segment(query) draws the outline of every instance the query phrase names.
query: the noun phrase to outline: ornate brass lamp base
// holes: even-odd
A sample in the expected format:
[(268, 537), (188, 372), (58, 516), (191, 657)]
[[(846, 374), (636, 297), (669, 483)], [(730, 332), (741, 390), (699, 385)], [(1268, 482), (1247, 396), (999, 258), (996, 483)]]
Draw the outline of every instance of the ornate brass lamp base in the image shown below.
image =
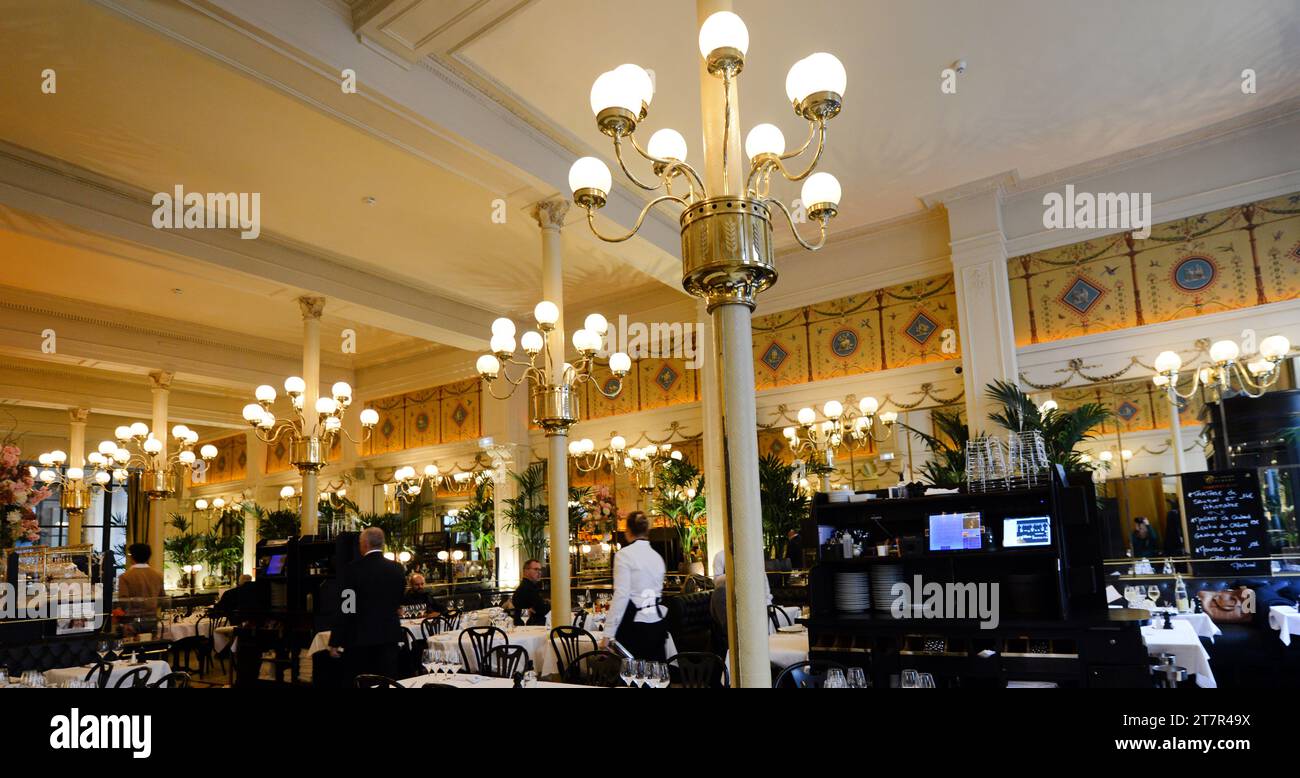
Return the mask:
[(688, 208), (680, 217), (683, 267), (683, 287), (688, 293), (705, 300), (709, 311), (722, 304), (741, 303), (753, 310), (757, 294), (775, 282), (777, 274), (773, 261), (772, 231), (769, 208), (759, 200), (738, 197), (719, 197), (704, 200)]
[(579, 407), (578, 394), (569, 385), (554, 385), (533, 390), (531, 395), (532, 415), (534, 422), (540, 425), (547, 435), (564, 434), (579, 419)]
[(291, 462), (300, 473), (317, 472), (326, 464), (325, 451), (321, 438), (313, 436), (306, 437), (294, 437), (291, 441)]

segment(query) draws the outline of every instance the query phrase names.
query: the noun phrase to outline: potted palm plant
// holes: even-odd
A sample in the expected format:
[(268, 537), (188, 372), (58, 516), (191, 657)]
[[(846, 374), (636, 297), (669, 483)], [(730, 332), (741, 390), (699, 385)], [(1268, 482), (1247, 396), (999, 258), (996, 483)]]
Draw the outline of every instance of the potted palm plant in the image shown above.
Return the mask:
[(466, 505), (459, 510), (456, 523), (450, 528), (456, 532), (464, 532), (470, 534), (472, 543), (477, 550), (481, 560), (489, 561), (495, 552), (494, 507), (493, 482), (491, 478), (479, 476), (476, 481), (472, 497)]
[(515, 533), (519, 540), (520, 547), (527, 558), (543, 560), (548, 540), (546, 536), (549, 515), (543, 494), (545, 483), (545, 462), (534, 462), (520, 473), (510, 472), (516, 488), (516, 496), (505, 500), (504, 518), (508, 528)]
[(655, 509), (671, 521), (677, 533), (683, 556), (682, 572), (704, 574), (703, 559), (705, 555), (706, 511), (703, 477), (695, 466), (684, 460), (669, 460), (664, 466), (661, 477), (657, 480), (654, 501)]
[(768, 453), (760, 459), (759, 468), (762, 520), (765, 547), (770, 558), (782, 558), (786, 553), (788, 539), (791, 531), (797, 531), (809, 514), (809, 499), (795, 482), (795, 467), (782, 462), (776, 455)]
[(964, 483), (966, 467), (966, 445), (971, 439), (969, 430), (958, 411), (947, 411), (936, 409), (931, 414), (935, 434), (926, 433), (904, 424), (899, 425), (920, 439), (930, 453), (930, 458), (919, 469), (919, 474), (933, 486), (940, 488), (958, 488)]
[(1068, 472), (1087, 472), (1093, 470), (1093, 465), (1083, 460), (1083, 453), (1075, 450), (1079, 443), (1094, 437), (1093, 431), (1112, 417), (1112, 412), (1100, 403), (1085, 403), (1069, 410), (1055, 409), (1044, 411), (1015, 383), (996, 381), (986, 388), (987, 396), (1001, 405), (1001, 409), (989, 414), (989, 419), (1004, 429), (1014, 432), (1038, 430), (1043, 436), (1048, 462), (1063, 465)]

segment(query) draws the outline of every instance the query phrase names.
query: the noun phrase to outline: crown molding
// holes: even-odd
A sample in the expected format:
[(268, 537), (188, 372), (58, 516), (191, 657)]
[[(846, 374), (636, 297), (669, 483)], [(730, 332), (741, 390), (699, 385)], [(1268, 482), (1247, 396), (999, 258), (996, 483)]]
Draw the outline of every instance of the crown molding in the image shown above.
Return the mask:
[(923, 206), (929, 209), (945, 206), (951, 202), (973, 196), (996, 191), (1000, 196), (1014, 186), (1019, 179), (1018, 170), (1012, 169), (925, 195), (920, 197)]

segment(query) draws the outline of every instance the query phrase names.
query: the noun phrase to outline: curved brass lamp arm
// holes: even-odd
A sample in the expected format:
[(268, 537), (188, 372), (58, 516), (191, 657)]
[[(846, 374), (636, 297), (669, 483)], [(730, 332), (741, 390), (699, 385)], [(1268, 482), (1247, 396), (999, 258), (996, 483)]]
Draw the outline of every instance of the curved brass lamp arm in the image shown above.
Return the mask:
[(791, 215), (785, 205), (778, 200), (770, 198), (765, 198), (761, 201), (765, 203), (775, 205), (785, 215), (794, 236), (801, 246), (810, 251), (817, 251), (825, 245), (827, 234), (827, 219), (820, 220), (820, 240), (815, 244), (811, 244), (804, 240), (798, 232)]
[[(616, 158), (625, 176), (640, 188), (649, 191), (655, 191), (663, 187), (664, 183), (662, 180), (657, 184), (652, 186), (642, 182), (631, 172), (623, 158), (621, 140), (619, 136), (615, 135), (613, 139)], [(641, 156), (647, 156), (643, 152)]]
[(707, 196), (704, 185), (697, 171), (689, 164), (681, 160), (654, 157), (642, 149), (636, 139), (635, 134), (627, 136), (631, 141), (633, 148), (645, 159), (655, 164), (665, 166), (662, 174), (666, 180), (670, 180), (674, 176), (679, 174), (687, 176), (691, 179), (692, 187), (700, 192), (702, 198)]
[[(797, 175), (791, 176), (786, 169), (783, 163), (778, 166), (785, 178), (790, 181), (794, 182), (803, 180), (813, 173), (819, 163), (823, 153), (826, 139), (826, 122), (823, 120), (818, 122), (816, 135), (818, 140), (816, 149), (813, 157), (806, 169)], [(802, 148), (798, 154), (802, 154)]]
[[(809, 121), (809, 131), (808, 136), (798, 150), (787, 152), (779, 156), (783, 160), (794, 158), (800, 156), (810, 145), (817, 132), (819, 122)], [(819, 123), (824, 127), (824, 121)]]
[(638, 232), (651, 208), (661, 202), (674, 201), (688, 208), (690, 204), (680, 197), (673, 195), (663, 195), (654, 199), (643, 208), (630, 232), (620, 237), (611, 237), (601, 234), (597, 229), (594, 223), (594, 212), (591, 208), (587, 209), (587, 219), (591, 230), (597, 237), (606, 242), (615, 243), (623, 242), (631, 238)]

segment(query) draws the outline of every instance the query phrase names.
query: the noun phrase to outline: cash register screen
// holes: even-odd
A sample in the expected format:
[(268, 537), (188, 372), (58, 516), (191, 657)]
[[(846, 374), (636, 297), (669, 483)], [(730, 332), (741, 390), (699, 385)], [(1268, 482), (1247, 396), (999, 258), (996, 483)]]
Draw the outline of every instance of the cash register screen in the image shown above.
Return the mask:
[(265, 571), (267, 575), (278, 575), (282, 574), (285, 560), (285, 554), (276, 554), (270, 556)]
[(1051, 546), (1051, 523), (1049, 516), (1004, 518), (1003, 539), (1003, 548)]
[(979, 550), (982, 546), (982, 529), (981, 514), (977, 512), (938, 514), (929, 516), (929, 550), (934, 551), (963, 550)]

